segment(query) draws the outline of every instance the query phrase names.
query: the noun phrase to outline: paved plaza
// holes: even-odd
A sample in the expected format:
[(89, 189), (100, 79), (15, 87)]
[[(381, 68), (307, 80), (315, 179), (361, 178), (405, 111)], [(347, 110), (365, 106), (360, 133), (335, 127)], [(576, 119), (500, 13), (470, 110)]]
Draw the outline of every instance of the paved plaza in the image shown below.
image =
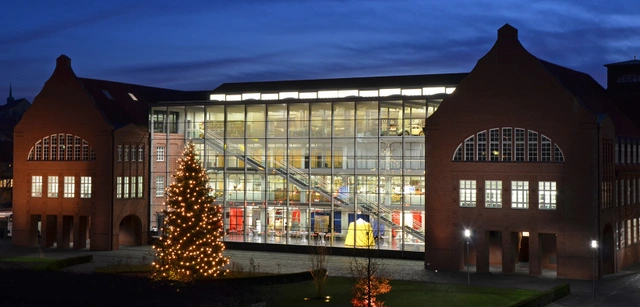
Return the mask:
[[(640, 306), (640, 266), (635, 266), (616, 274), (606, 276), (601, 280), (596, 282), (596, 301), (593, 300), (593, 282), (586, 280), (571, 280), (556, 278), (554, 272), (546, 272), (540, 277), (534, 277), (524, 274), (527, 265), (518, 268), (516, 274), (501, 274), (498, 267), (492, 269), (492, 273), (476, 274), (474, 268), (470, 267), (470, 278), (472, 286), (500, 287), (545, 290), (561, 284), (569, 283), (571, 287), (570, 295), (550, 305), (554, 307), (563, 306)], [(66, 270), (73, 272), (90, 274), (98, 267), (116, 264), (150, 264), (154, 258), (154, 251), (150, 246), (124, 247), (119, 250), (103, 252), (84, 250), (66, 250), (30, 248), (20, 248), (12, 246), (9, 239), (0, 239), (0, 257), (13, 257), (17, 256), (30, 257), (63, 258), (90, 254), (94, 256), (92, 263), (84, 264), (71, 267)], [(310, 255), (285, 253), (233, 250), (226, 250), (224, 254), (230, 258), (232, 263), (242, 266), (246, 270), (254, 269), (261, 272), (282, 273), (294, 273), (308, 270), (311, 265)], [(425, 282), (467, 284), (467, 271), (457, 272), (425, 271), (423, 261), (391, 259), (380, 259), (389, 278)], [(331, 276), (350, 276), (349, 267), (354, 258), (345, 256), (330, 256), (328, 260), (328, 271)]]

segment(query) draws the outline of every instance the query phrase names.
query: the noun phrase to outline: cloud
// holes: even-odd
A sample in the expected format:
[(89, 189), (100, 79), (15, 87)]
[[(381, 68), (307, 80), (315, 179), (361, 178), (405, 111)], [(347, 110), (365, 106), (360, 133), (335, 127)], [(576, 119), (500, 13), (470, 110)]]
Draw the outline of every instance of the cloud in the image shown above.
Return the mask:
[(62, 32), (77, 28), (83, 28), (93, 24), (97, 24), (120, 16), (130, 14), (133, 9), (142, 5), (134, 2), (121, 6), (114, 7), (110, 6), (108, 9), (92, 13), (81, 12), (72, 18), (59, 19), (52, 23), (38, 24), (38, 20), (32, 20), (31, 28), (4, 32), (5, 35), (0, 36), (0, 45), (7, 47), (17, 46), (25, 43), (39, 40), (45, 38), (50, 38)]

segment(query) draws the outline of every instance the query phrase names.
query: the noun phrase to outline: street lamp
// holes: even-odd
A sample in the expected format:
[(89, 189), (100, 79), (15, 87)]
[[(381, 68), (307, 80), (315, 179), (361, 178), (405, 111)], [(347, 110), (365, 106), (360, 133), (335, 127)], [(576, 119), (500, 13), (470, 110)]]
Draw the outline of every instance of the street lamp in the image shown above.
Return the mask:
[(597, 240), (592, 240), (591, 243), (591, 247), (593, 251), (593, 298), (594, 302), (596, 298), (595, 286), (597, 270), (596, 259), (596, 252), (598, 248), (598, 244)]
[(467, 263), (467, 285), (470, 286), (470, 279), (469, 260), (470, 262), (469, 255), (469, 245), (470, 237), (471, 233), (469, 229), (465, 229), (464, 231), (464, 235), (466, 239), (466, 245)]

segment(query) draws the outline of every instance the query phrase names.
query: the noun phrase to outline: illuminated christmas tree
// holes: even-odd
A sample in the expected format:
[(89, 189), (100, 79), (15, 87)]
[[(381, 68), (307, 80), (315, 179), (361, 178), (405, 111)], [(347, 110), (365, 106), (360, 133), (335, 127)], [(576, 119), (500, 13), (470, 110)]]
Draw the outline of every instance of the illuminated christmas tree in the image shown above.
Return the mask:
[(164, 211), (166, 217), (163, 235), (155, 247), (156, 253), (156, 260), (153, 264), (153, 274), (155, 279), (168, 280), (191, 281), (195, 278), (210, 277), (226, 274), (222, 268), (229, 263), (229, 259), (222, 255), (225, 247), (222, 241), (223, 231), (222, 209), (220, 205), (215, 205), (208, 183), (208, 177), (202, 166), (193, 143), (189, 142), (186, 147), (182, 158), (178, 162), (178, 171), (172, 176), (176, 179), (167, 190), (166, 206), (169, 207)]

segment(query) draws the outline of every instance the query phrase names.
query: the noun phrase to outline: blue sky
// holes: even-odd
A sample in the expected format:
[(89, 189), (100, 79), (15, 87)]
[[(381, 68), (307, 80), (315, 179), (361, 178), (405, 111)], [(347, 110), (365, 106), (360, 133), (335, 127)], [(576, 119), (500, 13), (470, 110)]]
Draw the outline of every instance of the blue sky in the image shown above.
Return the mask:
[(14, 97), (33, 100), (53, 71), (56, 57), (64, 53), (72, 59), (72, 66), (78, 76), (185, 90), (211, 90), (224, 82), (283, 80), (460, 72), (469, 72), (495, 41), (498, 29), (507, 22), (518, 29), (521, 42), (532, 53), (543, 60), (588, 73), (606, 87), (606, 70), (603, 64), (629, 60), (640, 53), (640, 3), (634, 0), (612, 1), (563, 1), (455, 0), (439, 1), (417, 0), (305, 0), (125, 1), (32, 0), (3, 3), (0, 24), (0, 102), (3, 103), (12, 82)]

